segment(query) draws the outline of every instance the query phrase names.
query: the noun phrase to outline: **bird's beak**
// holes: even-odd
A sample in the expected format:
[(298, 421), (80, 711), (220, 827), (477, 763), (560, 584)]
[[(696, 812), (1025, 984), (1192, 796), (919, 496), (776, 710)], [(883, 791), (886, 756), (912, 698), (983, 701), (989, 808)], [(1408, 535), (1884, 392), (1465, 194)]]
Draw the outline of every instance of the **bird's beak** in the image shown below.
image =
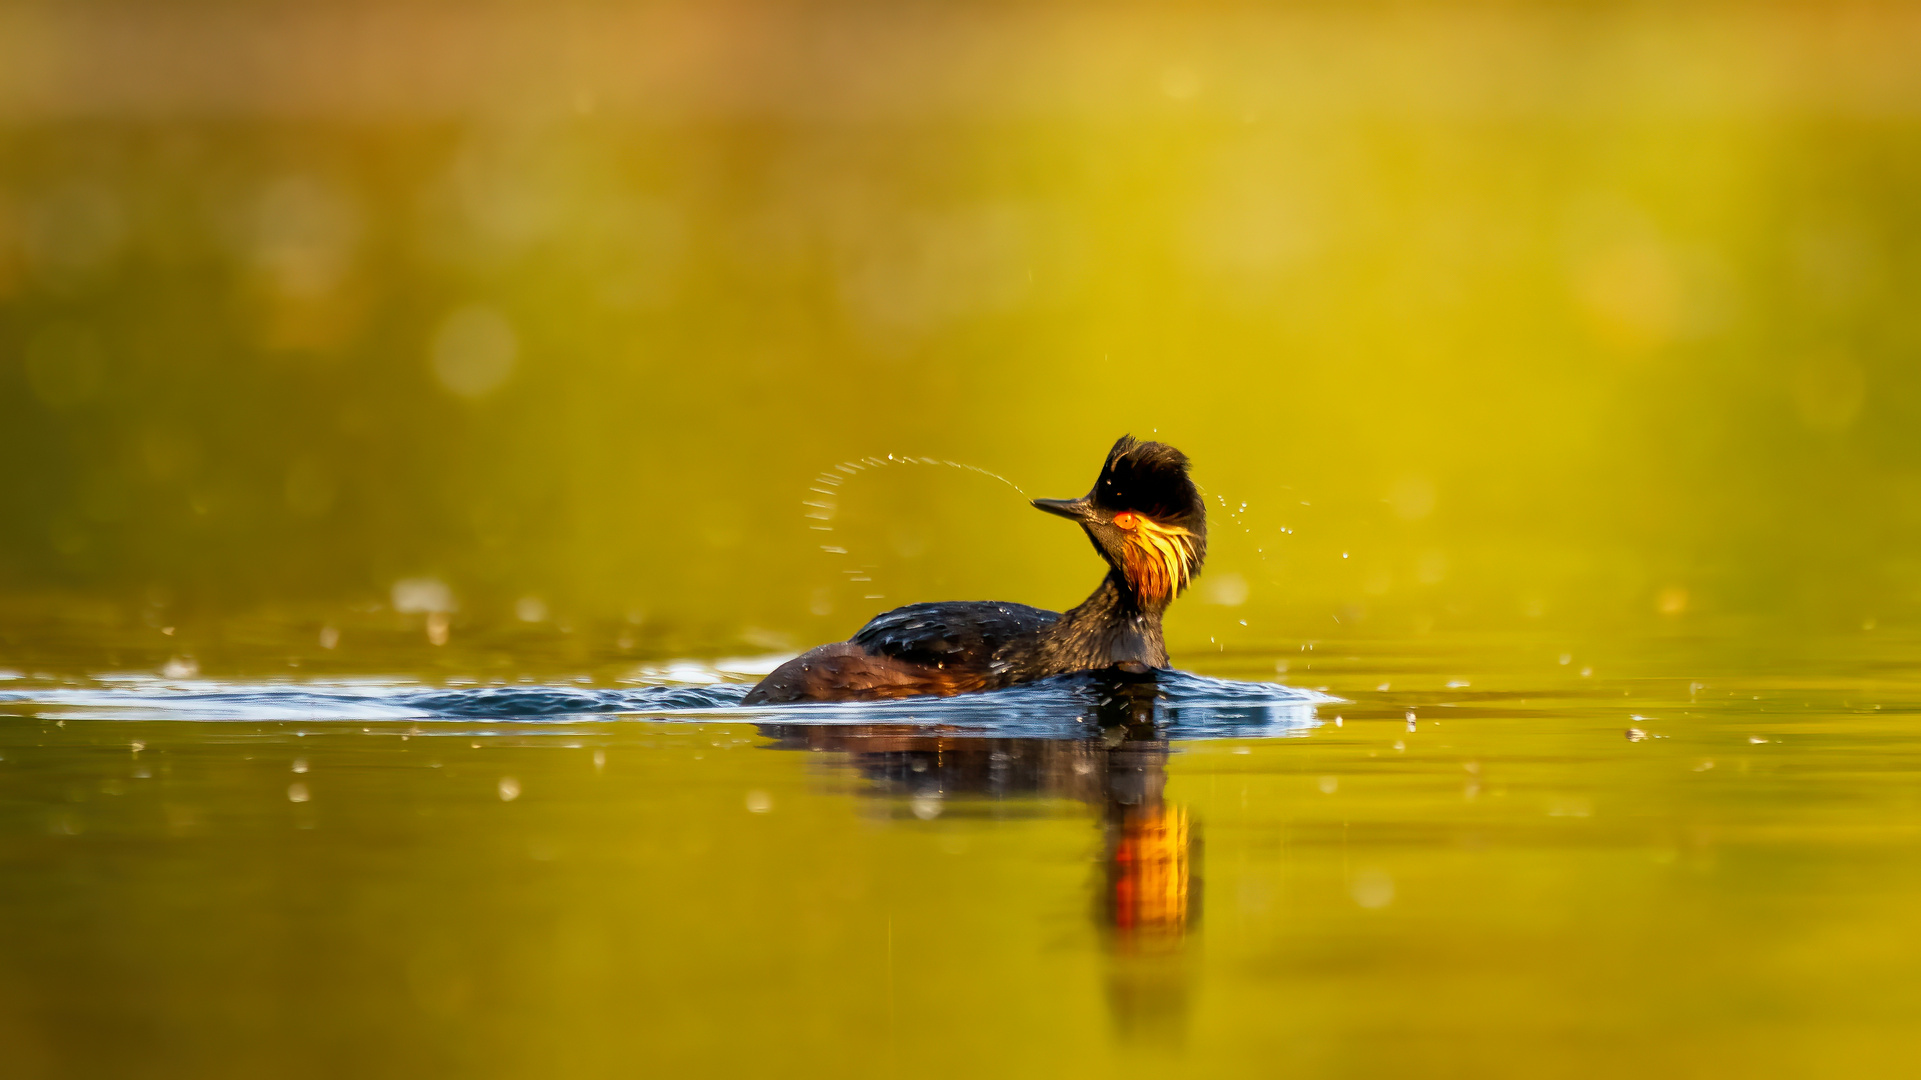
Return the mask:
[(1079, 522), (1086, 522), (1090, 516), (1090, 505), (1088, 499), (1084, 497), (1075, 500), (1033, 499), (1031, 504), (1036, 508), (1055, 515)]

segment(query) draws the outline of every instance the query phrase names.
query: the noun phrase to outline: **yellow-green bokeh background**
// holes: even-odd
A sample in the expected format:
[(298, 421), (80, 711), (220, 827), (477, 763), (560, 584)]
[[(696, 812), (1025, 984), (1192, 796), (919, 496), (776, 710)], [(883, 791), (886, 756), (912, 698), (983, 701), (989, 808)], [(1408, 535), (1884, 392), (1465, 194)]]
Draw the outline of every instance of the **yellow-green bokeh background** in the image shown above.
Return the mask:
[(1159, 435), (1190, 451), (1206, 489), (1244, 515), (1216, 514), (1210, 574), (1170, 624), (1176, 649), (1350, 633), (1609, 625), (1701, 627), (1753, 620), (1845, 629), (1911, 618), (1921, 600), (1921, 397), (1917, 397), (1921, 22), (1887, 5), (316, 5), (175, 3), (0, 6), (0, 590), (16, 627), (53, 617), (196, 626), (246, 615), (334, 624), (392, 603), (395, 581), (431, 577), (452, 590), (458, 635), (489, 626), (631, 627), (663, 651), (795, 646), (844, 634), (873, 611), (910, 600), (976, 596), (1070, 605), (1096, 576), (1084, 542), (989, 478), (938, 466), (887, 466), (845, 484), (829, 537), (804, 516), (810, 478), (838, 462), (897, 452), (991, 469), (1039, 496), (1080, 492), (1116, 434)]

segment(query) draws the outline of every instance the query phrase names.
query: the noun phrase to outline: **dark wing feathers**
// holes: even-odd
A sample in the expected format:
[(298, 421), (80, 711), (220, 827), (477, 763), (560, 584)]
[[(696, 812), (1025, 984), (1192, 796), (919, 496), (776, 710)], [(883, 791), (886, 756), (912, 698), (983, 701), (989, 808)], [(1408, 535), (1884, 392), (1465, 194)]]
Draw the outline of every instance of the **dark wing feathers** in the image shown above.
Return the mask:
[(1058, 613), (1020, 604), (1003, 602), (942, 602), (907, 605), (876, 616), (849, 640), (868, 652), (923, 664), (984, 664), (1007, 640), (1042, 629), (1059, 618)]

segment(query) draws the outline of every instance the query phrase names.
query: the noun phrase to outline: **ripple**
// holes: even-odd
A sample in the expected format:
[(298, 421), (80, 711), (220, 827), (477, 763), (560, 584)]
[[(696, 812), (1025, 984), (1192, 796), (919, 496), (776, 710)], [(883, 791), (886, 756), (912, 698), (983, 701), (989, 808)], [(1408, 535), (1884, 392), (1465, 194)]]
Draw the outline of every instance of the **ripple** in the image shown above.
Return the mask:
[(1280, 684), (1227, 681), (1180, 671), (1164, 671), (1148, 683), (1118, 684), (1094, 675), (1069, 675), (985, 693), (876, 702), (741, 706), (749, 687), (743, 683), (602, 688), (523, 685), (444, 688), (399, 680), (255, 683), (156, 679), (149, 676), (108, 676), (85, 688), (60, 687), (0, 694), (0, 700), (24, 703), (29, 714), (59, 719), (219, 721), (457, 721), (482, 719), (524, 722), (644, 719), (695, 722), (774, 722), (784, 725), (899, 725), (936, 729), (948, 734), (1002, 737), (1079, 737), (1099, 728), (1119, 697), (1129, 698), (1135, 723), (1147, 718), (1168, 738), (1240, 738), (1299, 734), (1316, 725), (1315, 706), (1340, 699)]

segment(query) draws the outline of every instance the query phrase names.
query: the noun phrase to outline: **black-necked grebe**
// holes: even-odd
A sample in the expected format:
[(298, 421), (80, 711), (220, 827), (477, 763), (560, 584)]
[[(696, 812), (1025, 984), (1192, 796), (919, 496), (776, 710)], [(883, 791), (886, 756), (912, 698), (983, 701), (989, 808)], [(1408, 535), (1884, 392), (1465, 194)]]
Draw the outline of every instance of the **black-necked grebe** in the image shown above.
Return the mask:
[(1206, 550), (1205, 506), (1188, 473), (1188, 458), (1173, 446), (1123, 437), (1113, 445), (1090, 494), (1074, 500), (1033, 500), (1034, 507), (1079, 522), (1110, 569), (1089, 599), (1063, 614), (1009, 602), (944, 602), (907, 605), (879, 615), (847, 641), (819, 646), (774, 670), (749, 693), (743, 704), (884, 699), (977, 692), (1073, 672), (1111, 670), (1137, 675), (1169, 664), (1162, 631), (1162, 613), (1201, 570)]

